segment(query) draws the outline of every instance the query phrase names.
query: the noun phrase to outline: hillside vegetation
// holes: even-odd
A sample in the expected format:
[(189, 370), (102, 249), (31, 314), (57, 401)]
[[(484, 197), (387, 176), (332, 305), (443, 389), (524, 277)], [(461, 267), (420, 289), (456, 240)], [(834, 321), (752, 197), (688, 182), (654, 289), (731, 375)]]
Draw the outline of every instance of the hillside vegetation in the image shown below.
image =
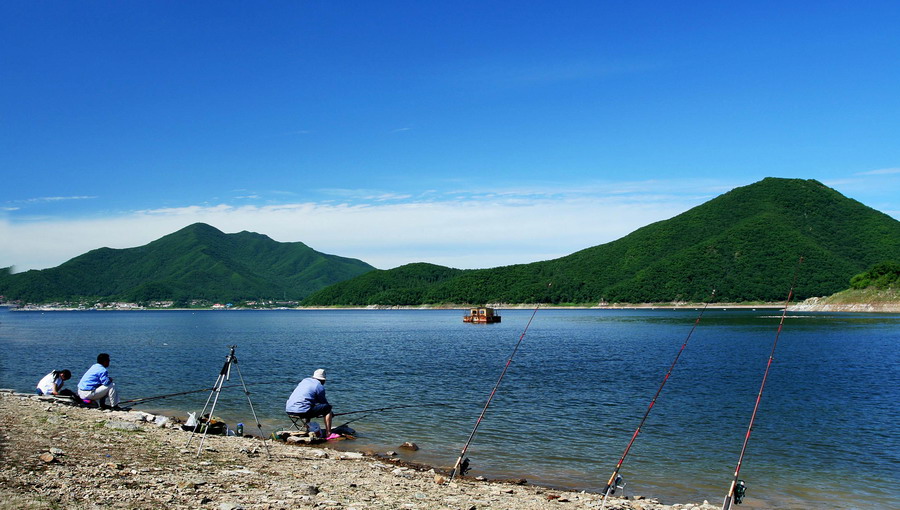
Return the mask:
[[(303, 305), (405, 305), (455, 303), (565, 303), (705, 301), (715, 288), (717, 302), (780, 301), (786, 299), (793, 276), (797, 274), (796, 298), (829, 295), (845, 288), (850, 277), (882, 261), (900, 260), (900, 222), (843, 195), (814, 180), (768, 178), (756, 183), (735, 189), (671, 219), (648, 225), (618, 240), (590, 248), (553, 260), (481, 270), (443, 271), (432, 265), (411, 265), (387, 271), (374, 272), (310, 295)], [(431, 281), (428, 274), (444, 275)], [(805, 263), (797, 265), (801, 255)]]
[(850, 283), (850, 288), (825, 297), (816, 297), (810, 298), (792, 308), (793, 310), (812, 311), (880, 312), (887, 312), (896, 313), (900, 312), (900, 264), (892, 262), (880, 263), (872, 268), (851, 278)]
[(850, 279), (850, 283), (851, 289), (864, 289), (873, 288), (879, 290), (900, 290), (900, 264), (891, 261), (879, 264), (865, 272), (857, 275)]
[(234, 234), (226, 234), (207, 224), (196, 223), (143, 246), (125, 249), (100, 248), (74, 258), (55, 268), (12, 274), (8, 268), (0, 274), (0, 294), (11, 300), (20, 300), (33, 303), (81, 300), (121, 300), (135, 302), (166, 300), (184, 301), (196, 299), (222, 302), (256, 299), (300, 300), (311, 293), (332, 284), (373, 270), (372, 266), (358, 260), (320, 253), (299, 242), (281, 244), (264, 235), (245, 231)]

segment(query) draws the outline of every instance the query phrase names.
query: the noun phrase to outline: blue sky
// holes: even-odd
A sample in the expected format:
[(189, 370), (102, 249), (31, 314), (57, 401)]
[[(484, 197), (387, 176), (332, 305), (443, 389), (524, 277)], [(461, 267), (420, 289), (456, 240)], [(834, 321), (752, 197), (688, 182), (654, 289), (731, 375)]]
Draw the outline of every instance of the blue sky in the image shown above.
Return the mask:
[(0, 265), (22, 270), (51, 267), (93, 248), (138, 246), (200, 220), (227, 232), (257, 231), (280, 241), (302, 241), (320, 251), (359, 258), (383, 269), (421, 260), (461, 268), (488, 267), (549, 259), (617, 239), (642, 226), (671, 217), (731, 189), (771, 176), (815, 179), (900, 220), (900, 3), (896, 2), (376, 2), (9, 2), (0, 3)]

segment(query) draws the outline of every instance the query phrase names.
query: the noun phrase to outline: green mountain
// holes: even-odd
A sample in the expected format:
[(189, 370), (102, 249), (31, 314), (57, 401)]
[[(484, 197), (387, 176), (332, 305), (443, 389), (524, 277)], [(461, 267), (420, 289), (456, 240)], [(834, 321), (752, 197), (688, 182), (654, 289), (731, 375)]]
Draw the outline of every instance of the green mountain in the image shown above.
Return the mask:
[(796, 299), (828, 295), (846, 288), (849, 278), (880, 262), (900, 259), (900, 222), (813, 180), (768, 178), (756, 183), (735, 189), (671, 219), (648, 225), (618, 240), (590, 248), (553, 260), (481, 270), (450, 271), (429, 265), (428, 272), (446, 276), (428, 283), (421, 266), (414, 265), (370, 273), (308, 296), (303, 305), (388, 305), (458, 303), (563, 303), (705, 301), (716, 288), (716, 302), (784, 301), (796, 272)]
[(122, 249), (99, 248), (74, 258), (55, 268), (12, 274), (9, 268), (0, 273), (0, 295), (28, 302), (71, 301), (81, 299), (95, 299), (137, 301), (204, 299), (212, 301), (238, 301), (246, 299), (279, 299), (298, 300), (331, 284), (354, 277), (375, 269), (362, 261), (320, 253), (299, 242), (291, 243), (277, 242), (264, 235), (245, 231), (234, 234), (226, 234), (207, 224), (196, 223), (141, 247)]
[(390, 270), (375, 270), (350, 280), (332, 285), (317, 292), (303, 303), (311, 306), (324, 305), (410, 304), (429, 303), (429, 290), (436, 285), (464, 274), (467, 271), (425, 263), (412, 263)]

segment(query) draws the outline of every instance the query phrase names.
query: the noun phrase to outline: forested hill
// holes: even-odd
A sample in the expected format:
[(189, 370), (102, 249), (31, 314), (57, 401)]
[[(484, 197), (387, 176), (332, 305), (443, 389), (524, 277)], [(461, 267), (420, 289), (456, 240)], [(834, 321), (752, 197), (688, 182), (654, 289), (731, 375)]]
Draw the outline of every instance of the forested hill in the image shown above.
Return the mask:
[(234, 234), (226, 234), (207, 224), (196, 223), (143, 246), (125, 249), (100, 248), (74, 258), (55, 268), (11, 274), (8, 269), (0, 272), (0, 294), (9, 299), (35, 303), (84, 299), (99, 299), (132, 301), (175, 300), (201, 299), (213, 301), (239, 301), (247, 299), (299, 300), (324, 287), (373, 270), (372, 266), (359, 260), (320, 253), (300, 242), (282, 243), (260, 234), (245, 231)]
[[(735, 189), (675, 217), (643, 227), (618, 240), (589, 248), (555, 260), (454, 273), (434, 266), (406, 266), (388, 271), (373, 272), (310, 295), (303, 305), (387, 305), (457, 303), (563, 303), (705, 301), (716, 288), (716, 302), (781, 301), (786, 298), (800, 257), (805, 258), (797, 276), (796, 299), (828, 295), (847, 288), (850, 278), (880, 262), (900, 260), (900, 222), (813, 180), (768, 178), (756, 183)], [(431, 279), (425, 272), (444, 276)]]

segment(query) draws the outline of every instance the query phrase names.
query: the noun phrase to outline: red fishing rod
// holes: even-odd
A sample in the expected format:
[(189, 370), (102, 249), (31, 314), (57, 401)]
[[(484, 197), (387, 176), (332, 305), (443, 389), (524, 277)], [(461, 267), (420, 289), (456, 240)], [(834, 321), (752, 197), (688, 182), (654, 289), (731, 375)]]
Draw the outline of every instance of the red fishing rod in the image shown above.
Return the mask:
[(604, 494), (601, 506), (601, 510), (605, 507), (606, 501), (609, 495), (614, 494), (616, 488), (622, 480), (619, 474), (622, 465), (658, 398), (688, 342), (695, 330), (709, 304), (715, 296), (715, 290), (713, 290), (709, 298), (699, 313), (694, 323), (661, 383), (656, 393), (651, 400), (645, 413), (617, 464), (614, 471), (608, 481), (603, 493)]
[(800, 266), (803, 261), (803, 257), (800, 257), (794, 275), (790, 290), (783, 309), (782, 315), (780, 320), (761, 384), (756, 400), (734, 474), (734, 476), (727, 495), (724, 500), (722, 510), (730, 510), (733, 504), (741, 504), (746, 490), (743, 480), (739, 480), (739, 475), (743, 460), (758, 410), (767, 378), (774, 356), (778, 341), (784, 322), (789, 304), (793, 298), (793, 294)]
[[(479, 416), (472, 431), (463, 448), (459, 457), (449, 475), (449, 482), (458, 474), (463, 475), (469, 470), (469, 460), (464, 458), (470, 444), (473, 439), (480, 424), (483, 419), (488, 408), (524, 337), (540, 305), (541, 304), (537, 304), (517, 342), (488, 398), (486, 403)], [(548, 288), (552, 285), (548, 283)]]

